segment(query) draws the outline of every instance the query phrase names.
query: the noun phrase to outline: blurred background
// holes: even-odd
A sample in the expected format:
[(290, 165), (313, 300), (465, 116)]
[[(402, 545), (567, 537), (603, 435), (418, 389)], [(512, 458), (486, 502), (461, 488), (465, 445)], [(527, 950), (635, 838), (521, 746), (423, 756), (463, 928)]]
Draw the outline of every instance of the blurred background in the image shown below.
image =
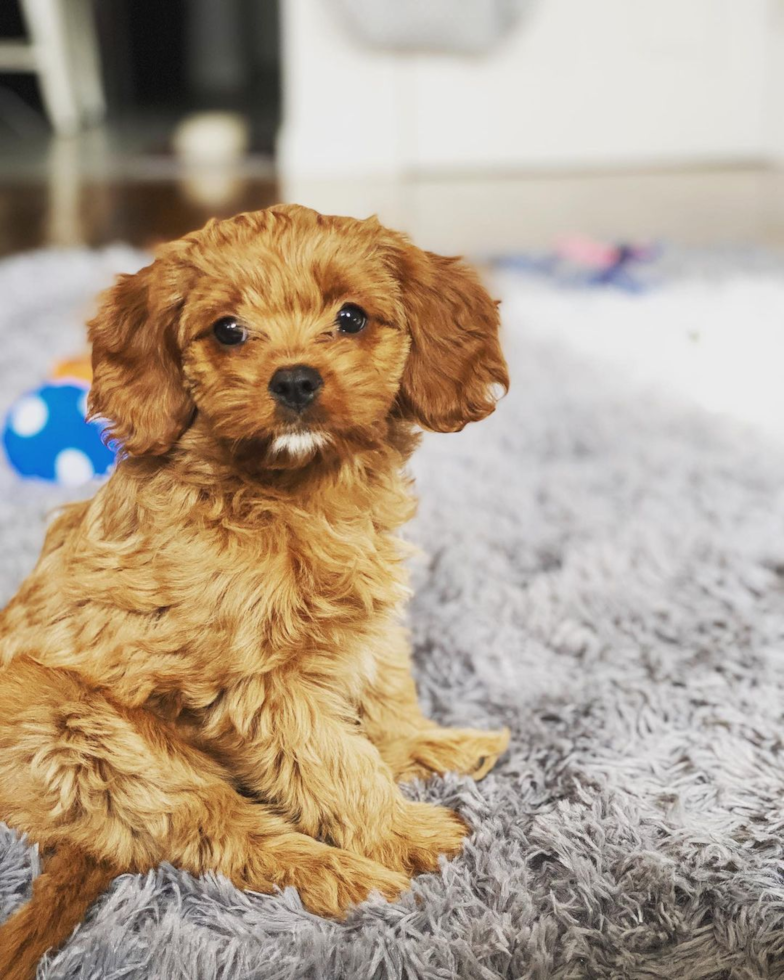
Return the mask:
[(606, 239), (657, 238), (700, 244), (732, 240), (778, 245), (784, 240), (784, 186), (778, 164), (784, 155), (784, 2), (770, 0), (352, 0), (3, 0), (0, 11), (0, 254), (46, 245), (98, 245), (119, 240), (141, 245), (187, 232), (210, 217), (291, 199), (328, 211), (379, 215), (433, 248), (478, 253), (544, 247), (571, 231)]

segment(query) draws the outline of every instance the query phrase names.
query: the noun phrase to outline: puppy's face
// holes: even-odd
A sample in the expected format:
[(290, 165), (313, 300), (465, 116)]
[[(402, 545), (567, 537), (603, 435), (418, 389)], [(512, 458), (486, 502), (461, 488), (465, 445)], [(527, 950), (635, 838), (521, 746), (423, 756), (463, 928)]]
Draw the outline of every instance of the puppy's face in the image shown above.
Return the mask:
[(375, 222), (324, 216), (297, 206), (283, 206), (207, 225), (203, 230), (162, 248), (155, 263), (133, 276), (121, 277), (90, 325), (94, 374), (92, 412), (110, 419), (112, 435), (133, 455), (166, 453), (197, 415), (218, 441), (269, 466), (300, 467), (322, 454), (345, 453), (383, 438), (390, 414), (439, 431), (452, 431), (493, 411), (495, 386), (507, 387), (506, 369), (498, 343), (498, 311), (471, 270), (452, 260), (425, 253)]
[[(185, 381), (196, 407), (219, 438), (249, 448), (250, 443), (274, 465), (293, 465), (329, 448), (341, 450), (372, 438), (395, 404), (410, 345), (399, 285), (379, 248), (377, 227), (294, 212), (251, 218), (247, 226), (221, 227), (202, 235), (194, 257), (198, 270), (180, 315), (179, 339)], [(212, 236), (221, 236), (204, 248), (203, 241)]]

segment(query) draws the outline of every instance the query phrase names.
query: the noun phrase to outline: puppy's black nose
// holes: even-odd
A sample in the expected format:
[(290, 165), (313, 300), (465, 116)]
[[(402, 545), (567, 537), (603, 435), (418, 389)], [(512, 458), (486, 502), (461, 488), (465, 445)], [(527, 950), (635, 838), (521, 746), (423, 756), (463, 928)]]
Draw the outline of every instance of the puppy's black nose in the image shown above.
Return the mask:
[(316, 397), (319, 390), (323, 384), (323, 379), (317, 370), (305, 365), (296, 365), (291, 367), (281, 368), (276, 371), (270, 380), (269, 389), (274, 399), (284, 406), (298, 412), (303, 411)]

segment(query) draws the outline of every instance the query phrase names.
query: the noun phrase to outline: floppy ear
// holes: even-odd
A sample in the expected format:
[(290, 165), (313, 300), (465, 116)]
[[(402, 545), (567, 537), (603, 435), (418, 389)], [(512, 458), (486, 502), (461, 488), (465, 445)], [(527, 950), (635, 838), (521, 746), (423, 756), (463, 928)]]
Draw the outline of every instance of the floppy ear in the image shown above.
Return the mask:
[(500, 321), (497, 306), (482, 285), (476, 272), (457, 258), (444, 257), (418, 249), (400, 236), (397, 249), (398, 271), (411, 344), (398, 398), (400, 413), (428, 429), (440, 432), (460, 431), (467, 423), (483, 419), (493, 411), (501, 389), (508, 390), (509, 378), (498, 336)]
[(167, 269), (160, 259), (133, 275), (121, 275), (114, 286), (103, 295), (98, 314), (87, 324), (92, 350), (93, 380), (89, 398), (90, 415), (107, 419), (107, 433), (130, 455), (163, 454), (171, 447), (188, 424), (193, 412), (193, 404), (185, 388), (177, 336), (178, 319), (187, 289), (181, 272)]

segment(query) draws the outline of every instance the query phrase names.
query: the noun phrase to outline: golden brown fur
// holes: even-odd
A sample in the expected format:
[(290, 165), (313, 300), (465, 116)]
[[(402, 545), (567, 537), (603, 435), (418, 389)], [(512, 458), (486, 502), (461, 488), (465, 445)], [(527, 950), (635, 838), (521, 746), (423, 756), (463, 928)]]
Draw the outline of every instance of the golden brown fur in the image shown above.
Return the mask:
[[(468, 828), (453, 811), (404, 799), (396, 782), (450, 769), (482, 777), (506, 746), (507, 733), (442, 729), (421, 715), (410, 673), (408, 642), (398, 619), (408, 586), (396, 529), (411, 517), (415, 505), (403, 467), (417, 440), (415, 426), (450, 432), (493, 411), (493, 386), (507, 387), (496, 308), (472, 271), (457, 261), (423, 252), (376, 222), (320, 216), (302, 207), (283, 206), (217, 223), (160, 249), (155, 263), (109, 289), (90, 328), (94, 369), (92, 411), (107, 418), (126, 455), (93, 500), (66, 508), (50, 527), (39, 563), (0, 618), (0, 818), (56, 855), (33, 896), (63, 889), (56, 915), (42, 912), (32, 935), (29, 906), (0, 930), (7, 977), (24, 978), (47, 945), (61, 941), (112, 875), (169, 861), (195, 874), (217, 870), (241, 887), (264, 891), (293, 884), (313, 912), (337, 916), (374, 890), (394, 898), (415, 872), (437, 869), (439, 854), (457, 854)], [(308, 363), (324, 378), (317, 400), (299, 417), (281, 409), (267, 389), (275, 370)], [(336, 312), (348, 301), (368, 312), (367, 328), (352, 336), (335, 330)], [(248, 327), (247, 343), (222, 347), (210, 327), (229, 314)]]

